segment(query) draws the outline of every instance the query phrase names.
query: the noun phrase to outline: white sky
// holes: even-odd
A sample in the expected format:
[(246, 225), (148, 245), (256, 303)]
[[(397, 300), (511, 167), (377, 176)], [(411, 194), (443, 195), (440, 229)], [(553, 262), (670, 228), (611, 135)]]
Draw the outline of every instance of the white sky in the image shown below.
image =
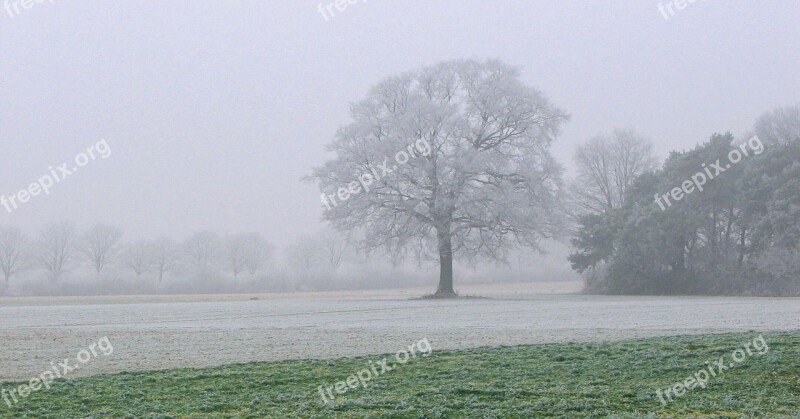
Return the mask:
[(795, 0), (743, 1), (696, 1), (667, 20), (658, 12), (658, 1), (461, 1), (375, 0), (355, 3), (326, 21), (317, 10), (319, 1), (56, 1), (37, 4), (13, 17), (0, 9), (0, 195), (11, 195), (103, 138), (113, 150), (109, 159), (95, 161), (10, 214), (0, 207), (0, 222), (33, 231), (46, 221), (70, 219), (85, 227), (98, 221), (119, 225), (131, 240), (166, 235), (181, 239), (198, 230), (211, 229), (224, 233), (253, 229), (281, 246), (319, 228), (319, 191), (298, 180), (327, 158), (324, 148), (338, 126), (348, 123), (348, 103), (359, 100), (371, 85), (386, 76), (450, 58), (498, 58), (522, 68), (524, 79), (573, 115), (554, 153), (567, 166), (576, 144), (616, 126), (632, 126), (653, 139), (660, 154), (691, 147), (718, 131), (745, 132), (759, 114), (780, 105), (800, 102), (800, 4)]

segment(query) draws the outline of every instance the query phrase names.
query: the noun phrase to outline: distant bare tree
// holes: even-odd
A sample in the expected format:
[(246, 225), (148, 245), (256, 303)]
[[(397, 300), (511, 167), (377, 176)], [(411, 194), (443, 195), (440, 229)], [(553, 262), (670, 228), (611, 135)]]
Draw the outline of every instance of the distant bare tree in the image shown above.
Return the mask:
[(174, 240), (164, 237), (163, 237), (156, 240), (151, 244), (153, 260), (153, 264), (159, 276), (159, 283), (163, 280), (165, 273), (172, 270), (178, 262), (180, 253), (180, 249), (178, 245)]
[(151, 269), (154, 263), (153, 248), (151, 244), (145, 241), (138, 241), (127, 246), (125, 254), (125, 264), (134, 271), (138, 279), (143, 274)]
[(298, 243), (290, 246), (286, 249), (286, 254), (287, 260), (291, 266), (305, 273), (309, 272), (322, 261), (321, 250), (320, 244), (314, 239), (311, 237), (303, 236)]
[(16, 228), (10, 227), (0, 227), (0, 268), (4, 276), (6, 287), (9, 285), (10, 278), (16, 273), (23, 269), (26, 263), (28, 240), (22, 231)]
[(272, 257), (273, 250), (271, 245), (260, 235), (256, 233), (241, 233), (226, 237), (225, 241), (227, 254), (228, 266), (236, 278), (240, 272), (246, 271), (253, 275), (269, 263)]
[(250, 274), (254, 275), (259, 271), (263, 269), (272, 261), (274, 254), (274, 247), (265, 239), (257, 233), (252, 233), (248, 235), (245, 257), (245, 266)]
[(86, 258), (98, 275), (107, 266), (118, 250), (117, 247), (123, 234), (121, 230), (115, 227), (101, 224), (98, 224), (93, 227), (84, 233), (82, 240), (82, 250)]
[(796, 141), (800, 141), (800, 103), (792, 106), (780, 107), (770, 112), (763, 114), (757, 121), (755, 125), (755, 133), (766, 146), (781, 144), (785, 144)]
[(578, 213), (601, 213), (623, 205), (627, 190), (638, 176), (656, 168), (656, 161), (654, 157), (652, 143), (631, 129), (617, 129), (609, 136), (598, 136), (578, 147), (574, 159), (577, 166), (578, 176), (572, 188), (572, 197)]
[(221, 240), (216, 233), (209, 231), (204, 231), (195, 234), (184, 242), (183, 249), (190, 263), (200, 270), (204, 270), (210, 267), (211, 262), (215, 260), (218, 255), (219, 250), (221, 246)]
[(238, 274), (245, 270), (246, 266), (245, 257), (247, 245), (247, 235), (243, 233), (240, 234), (228, 235), (225, 239), (226, 260), (229, 268), (235, 277), (238, 277)]
[(58, 280), (65, 271), (66, 265), (72, 256), (74, 249), (76, 237), (76, 228), (71, 224), (66, 222), (48, 224), (40, 233), (36, 246), (36, 258), (42, 267), (49, 272), (51, 279), (54, 281)]
[(336, 271), (341, 264), (344, 254), (348, 247), (348, 236), (333, 230), (325, 230), (321, 235), (322, 245), (324, 249), (326, 258), (332, 269)]

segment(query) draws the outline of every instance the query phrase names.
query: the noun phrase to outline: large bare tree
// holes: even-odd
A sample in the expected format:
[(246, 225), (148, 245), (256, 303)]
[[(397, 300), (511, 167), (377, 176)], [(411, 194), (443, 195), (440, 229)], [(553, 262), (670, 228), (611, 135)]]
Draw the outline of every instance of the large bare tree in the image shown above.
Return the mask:
[(67, 263), (71, 258), (74, 251), (77, 232), (75, 226), (67, 222), (60, 222), (47, 225), (40, 233), (36, 246), (35, 256), (39, 263), (49, 274), (53, 281), (58, 280), (65, 271)]
[(372, 88), (365, 99), (351, 106), (351, 123), (339, 129), (328, 149), (337, 156), (312, 172), (311, 178), (317, 182), (323, 194), (324, 217), (341, 231), (362, 230), (360, 244), (363, 248), (384, 247), (395, 255), (421, 254), (438, 259), (440, 267), (439, 285), (435, 296), (446, 297), (455, 296), (453, 285), (453, 259), (457, 256), (473, 257), (481, 255), (501, 259), (509, 248), (521, 245), (536, 247), (540, 240), (560, 233), (562, 226), (560, 215), (561, 168), (550, 155), (550, 147), (568, 118), (566, 113), (550, 103), (542, 93), (521, 81), (518, 69), (497, 61), (460, 60), (446, 62), (387, 78)]
[(9, 227), (0, 227), (0, 269), (3, 274), (6, 287), (8, 286), (11, 277), (18, 272), (23, 269), (27, 262), (28, 240), (23, 232), (17, 228)]
[(609, 135), (598, 136), (579, 146), (574, 157), (578, 173), (577, 179), (572, 186), (573, 209), (579, 214), (592, 213), (598, 214), (623, 205), (626, 192), (636, 178), (642, 174), (656, 168), (656, 163), (651, 142), (631, 129), (616, 129)]
[(108, 265), (117, 252), (117, 247), (123, 235), (122, 231), (118, 228), (112, 226), (101, 224), (97, 224), (83, 234), (82, 241), (82, 251), (88, 261), (98, 274)]

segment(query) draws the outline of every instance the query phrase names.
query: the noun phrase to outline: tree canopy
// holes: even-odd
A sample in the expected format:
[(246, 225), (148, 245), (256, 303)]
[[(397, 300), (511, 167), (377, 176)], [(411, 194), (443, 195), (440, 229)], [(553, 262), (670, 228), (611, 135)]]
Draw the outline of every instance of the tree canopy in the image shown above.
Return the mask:
[(397, 256), (439, 257), (440, 281), (437, 295), (453, 296), (452, 258), (483, 256), (503, 259), (506, 250), (519, 245), (536, 247), (541, 239), (558, 235), (563, 227), (561, 212), (562, 170), (550, 154), (550, 147), (568, 118), (566, 112), (551, 104), (541, 92), (522, 83), (517, 69), (498, 61), (450, 61), (384, 79), (372, 88), (365, 99), (351, 106), (351, 122), (339, 129), (329, 148), (337, 156), (314, 170), (311, 177), (323, 192), (324, 218), (343, 231), (360, 230), (359, 241), (364, 248), (384, 247)]

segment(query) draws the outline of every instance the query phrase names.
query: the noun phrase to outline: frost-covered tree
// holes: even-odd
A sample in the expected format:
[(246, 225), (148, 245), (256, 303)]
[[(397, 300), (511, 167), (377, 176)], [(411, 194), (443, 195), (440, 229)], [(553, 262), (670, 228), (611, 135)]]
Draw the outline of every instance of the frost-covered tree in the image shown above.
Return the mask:
[(453, 297), (453, 257), (472, 257), (480, 255), (502, 259), (509, 248), (522, 245), (536, 248), (541, 239), (554, 236), (561, 231), (561, 169), (550, 154), (550, 147), (568, 118), (566, 113), (550, 103), (543, 93), (521, 82), (518, 69), (497, 61), (460, 60), (446, 62), (384, 79), (371, 89), (365, 99), (351, 106), (351, 123), (339, 129), (328, 149), (337, 156), (312, 172), (312, 177), (323, 191), (324, 217), (341, 231), (363, 230), (360, 243), (363, 248), (383, 247), (395, 255), (418, 254), (439, 259), (440, 277), (436, 296)]
[(755, 133), (761, 140), (767, 146), (788, 144), (794, 142), (800, 141), (800, 103), (796, 105), (781, 107), (775, 109), (760, 116), (755, 125)]
[(81, 249), (84, 256), (99, 275), (106, 265), (108, 265), (115, 254), (123, 233), (119, 228), (102, 224), (98, 224), (93, 227), (84, 233), (82, 238)]
[(9, 285), (10, 278), (24, 267), (26, 262), (28, 240), (23, 232), (17, 228), (9, 227), (0, 227), (0, 271), (2, 271), (6, 287)]
[(631, 129), (616, 129), (609, 135), (598, 136), (579, 146), (574, 157), (578, 173), (577, 178), (571, 188), (574, 211), (578, 214), (598, 214), (623, 206), (627, 190), (641, 174), (656, 169), (656, 163), (651, 142)]

